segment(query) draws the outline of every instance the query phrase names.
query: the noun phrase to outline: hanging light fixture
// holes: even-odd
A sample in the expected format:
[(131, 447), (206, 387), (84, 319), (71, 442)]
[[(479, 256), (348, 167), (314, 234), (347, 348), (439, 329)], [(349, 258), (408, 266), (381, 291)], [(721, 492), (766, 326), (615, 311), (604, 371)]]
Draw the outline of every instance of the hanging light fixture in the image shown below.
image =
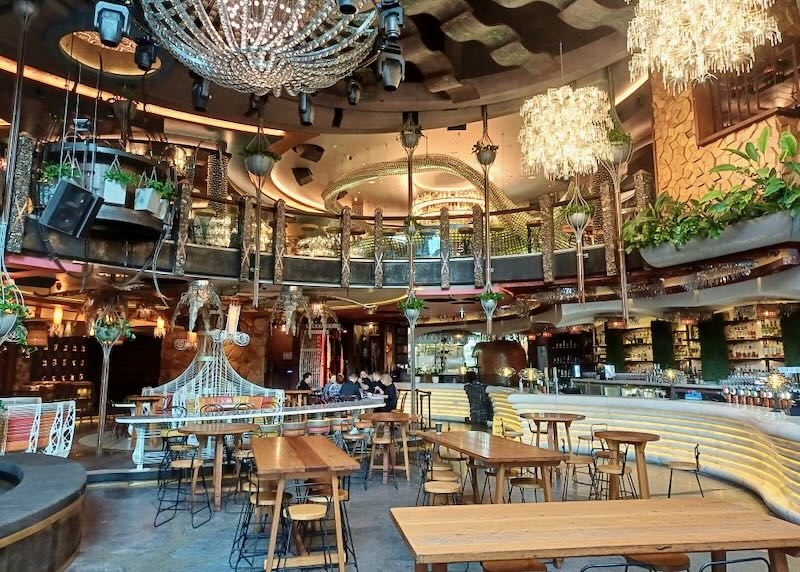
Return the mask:
[(64, 335), (63, 314), (63, 308), (60, 306), (56, 306), (53, 311), (52, 321), (49, 327), (49, 335), (52, 337), (61, 337)]
[(692, 82), (701, 82), (718, 74), (732, 72), (740, 73), (750, 70), (754, 61), (756, 48), (767, 44), (775, 45), (782, 40), (776, 21), (767, 11), (775, 0), (640, 0), (628, 28), (628, 49), (633, 55), (629, 65), (632, 78), (636, 80), (653, 72), (660, 72), (665, 86), (674, 93), (683, 92)]
[(159, 316), (156, 320), (156, 325), (153, 331), (153, 336), (156, 338), (163, 338), (166, 333), (165, 322), (163, 317)]
[(177, 60), (199, 75), (219, 85), (245, 93), (265, 94), (271, 92), (277, 95), (283, 90), (292, 95), (302, 92), (311, 93), (330, 86), (353, 72), (372, 51), (378, 32), (376, 9), (361, 10), (370, 4), (364, 0), (352, 2), (354, 11), (344, 14), (339, 11), (336, 2), (315, 0), (293, 0), (250, 2), (242, 0), (211, 0), (207, 2), (188, 0), (143, 0), (142, 5), (147, 22), (162, 46), (166, 47)]
[(584, 233), (591, 221), (593, 213), (593, 208), (585, 199), (582, 194), (580, 185), (577, 178), (571, 183), (569, 191), (571, 194), (570, 200), (564, 209), (565, 218), (568, 225), (575, 235), (576, 243), (576, 260), (578, 295), (578, 299), (581, 304), (585, 303), (585, 281), (584, 262), (583, 239)]

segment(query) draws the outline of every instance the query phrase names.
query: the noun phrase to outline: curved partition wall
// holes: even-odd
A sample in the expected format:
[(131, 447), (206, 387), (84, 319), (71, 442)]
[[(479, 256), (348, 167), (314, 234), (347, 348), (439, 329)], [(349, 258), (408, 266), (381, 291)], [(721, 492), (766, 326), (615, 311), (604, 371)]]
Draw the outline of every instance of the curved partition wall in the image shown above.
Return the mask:
[[(463, 422), (470, 415), (468, 398), (462, 383), (417, 383), (417, 390), (431, 393), (431, 418), (437, 420)], [(411, 410), (410, 396), (407, 396), (403, 405), (403, 410), (409, 414)], [(397, 388), (401, 391), (410, 391), (410, 383), (396, 383)], [(424, 411), (419, 412), (427, 417), (427, 398), (423, 403)]]
[[(503, 402), (505, 397), (517, 416), (524, 412), (547, 411), (571, 412), (586, 415), (586, 420), (573, 423), (571, 431), (573, 446), (577, 445), (576, 435), (589, 432), (592, 424), (607, 423), (610, 429), (643, 431), (660, 435), (661, 440), (647, 445), (648, 462), (661, 464), (677, 460), (692, 461), (695, 443), (700, 445), (702, 472), (738, 483), (759, 495), (776, 514), (791, 521), (800, 522), (800, 419), (774, 413), (764, 408), (719, 403), (564, 395), (516, 394), (503, 395), (493, 391), (492, 396), (496, 414), (505, 419), (509, 412)], [(527, 442), (528, 426), (522, 423)]]

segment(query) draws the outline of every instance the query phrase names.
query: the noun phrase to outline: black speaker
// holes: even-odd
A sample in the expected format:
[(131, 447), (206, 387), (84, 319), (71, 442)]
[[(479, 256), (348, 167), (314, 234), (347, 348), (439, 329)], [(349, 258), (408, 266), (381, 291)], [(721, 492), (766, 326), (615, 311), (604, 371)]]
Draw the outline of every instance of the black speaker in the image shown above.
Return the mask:
[(334, 108), (334, 116), (332, 120), (332, 127), (337, 128), (341, 127), (343, 119), (343, 110), (340, 108)]
[(297, 168), (292, 168), (292, 172), (294, 176), (298, 185), (303, 186), (313, 181), (313, 174), (311, 170), (303, 167)]
[(71, 180), (61, 178), (54, 193), (40, 217), (40, 223), (49, 228), (77, 238), (82, 238), (87, 235), (103, 203), (103, 198), (88, 191)]
[(319, 145), (306, 143), (294, 147), (293, 150), (303, 159), (316, 163), (321, 159), (325, 151), (325, 149)]

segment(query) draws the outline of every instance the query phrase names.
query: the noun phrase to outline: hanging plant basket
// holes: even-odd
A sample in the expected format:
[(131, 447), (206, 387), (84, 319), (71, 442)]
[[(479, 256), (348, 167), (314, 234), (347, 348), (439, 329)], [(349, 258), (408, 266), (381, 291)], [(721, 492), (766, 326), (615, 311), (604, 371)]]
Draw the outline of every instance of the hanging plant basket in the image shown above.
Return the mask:
[(491, 285), (487, 285), (486, 289), (480, 294), (477, 297), (486, 315), (487, 320), (491, 320), (499, 301), (503, 299), (503, 294), (492, 290)]
[(121, 328), (115, 325), (95, 325), (95, 337), (99, 342), (112, 343), (116, 341), (122, 334)]
[(254, 176), (259, 177), (264, 177), (269, 176), (276, 162), (276, 161), (272, 156), (265, 154), (254, 154), (245, 157), (245, 166), (248, 172)]
[(493, 144), (486, 135), (483, 139), (474, 144), (472, 150), (478, 162), (483, 166), (487, 167), (493, 164), (496, 159), (499, 146)]
[(402, 131), (401, 134), (401, 142), (403, 147), (407, 149), (414, 149), (418, 146), (421, 135), (420, 133), (413, 131)]
[(18, 319), (17, 315), (15, 313), (7, 312), (3, 312), (0, 316), (0, 339), (5, 339), (12, 331), (16, 326)]
[(412, 290), (398, 305), (412, 328), (415, 327), (416, 323), (425, 307), (425, 300), (417, 299)]
[(612, 157), (615, 164), (619, 164), (625, 162), (630, 157), (631, 149), (631, 142), (629, 141), (627, 142), (612, 142), (611, 146), (612, 150)]

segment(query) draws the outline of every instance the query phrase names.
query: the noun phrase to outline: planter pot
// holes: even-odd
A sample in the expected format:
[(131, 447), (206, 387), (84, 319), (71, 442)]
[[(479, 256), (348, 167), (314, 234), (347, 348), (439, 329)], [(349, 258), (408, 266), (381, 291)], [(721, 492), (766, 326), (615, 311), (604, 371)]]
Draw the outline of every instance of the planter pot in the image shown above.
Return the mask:
[(95, 325), (95, 338), (100, 342), (114, 343), (121, 335), (121, 330), (118, 326), (99, 325)]
[(265, 155), (250, 155), (245, 158), (245, 165), (248, 172), (257, 177), (261, 177), (268, 176), (271, 172), (276, 161), (272, 157)]
[(114, 181), (106, 180), (104, 182), (102, 194), (105, 204), (125, 205), (127, 194), (127, 190), (126, 186)]
[(480, 164), (484, 166), (488, 166), (494, 163), (497, 154), (496, 150), (485, 148), (481, 148), (476, 154), (477, 159)]
[(56, 186), (51, 184), (45, 183), (37, 183), (37, 189), (38, 195), (37, 202), (39, 207), (45, 207), (53, 196), (55, 192)]
[(136, 188), (135, 195), (134, 208), (135, 210), (151, 212), (154, 216), (157, 216), (159, 210), (161, 198), (159, 194), (152, 188), (147, 187), (145, 188)]
[(160, 199), (158, 208), (156, 213), (154, 213), (157, 218), (161, 220), (165, 219), (168, 209), (169, 205), (169, 201), (165, 199)]
[(575, 229), (580, 230), (586, 227), (588, 224), (590, 216), (587, 212), (576, 211), (571, 213), (567, 216), (570, 226)]
[(641, 256), (650, 266), (661, 268), (701, 261), (785, 243), (800, 242), (800, 217), (794, 218), (787, 212), (779, 212), (735, 224), (723, 230), (718, 239), (692, 239), (679, 249), (668, 243), (653, 247), (640, 249)]
[(420, 309), (409, 308), (404, 310), (404, 314), (408, 321), (412, 326), (415, 325), (420, 315)]
[(497, 301), (493, 299), (483, 299), (480, 301), (483, 309), (488, 318), (492, 316), (497, 306)]
[(621, 142), (611, 142), (612, 154), (613, 163), (618, 164), (622, 163), (629, 158), (631, 151), (631, 143), (629, 142), (625, 143)]
[(413, 149), (417, 147), (420, 139), (420, 134), (413, 132), (401, 132), (401, 141), (404, 148), (409, 149)]
[(0, 339), (5, 339), (8, 334), (12, 332), (16, 325), (17, 321), (17, 315), (13, 313), (7, 313), (3, 312), (5, 313), (0, 314)]

